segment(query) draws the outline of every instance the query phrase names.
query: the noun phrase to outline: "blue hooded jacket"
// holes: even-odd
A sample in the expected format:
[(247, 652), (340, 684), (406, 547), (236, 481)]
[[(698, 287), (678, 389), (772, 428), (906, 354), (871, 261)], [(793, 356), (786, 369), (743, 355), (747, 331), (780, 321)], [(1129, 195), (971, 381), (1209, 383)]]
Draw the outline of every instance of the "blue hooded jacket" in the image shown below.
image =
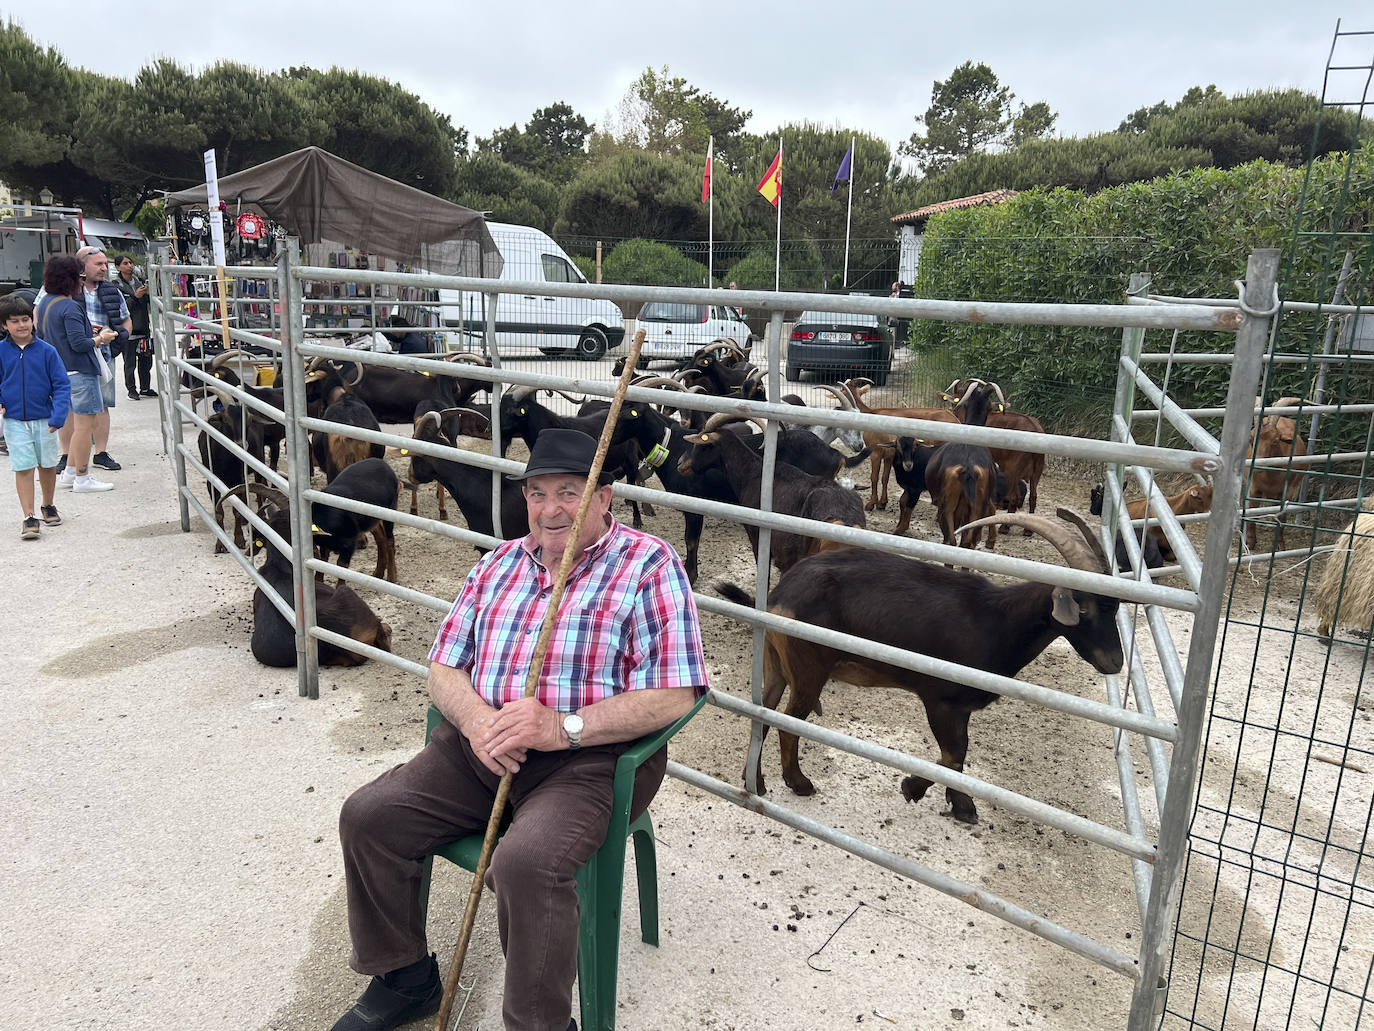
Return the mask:
[(21, 348), (9, 338), (0, 339), (0, 404), (5, 410), (5, 418), (23, 421), (45, 420), (50, 426), (60, 428), (66, 421), (69, 413), (71, 389), (69, 375), (56, 349), (45, 341), (35, 337), (27, 347)]

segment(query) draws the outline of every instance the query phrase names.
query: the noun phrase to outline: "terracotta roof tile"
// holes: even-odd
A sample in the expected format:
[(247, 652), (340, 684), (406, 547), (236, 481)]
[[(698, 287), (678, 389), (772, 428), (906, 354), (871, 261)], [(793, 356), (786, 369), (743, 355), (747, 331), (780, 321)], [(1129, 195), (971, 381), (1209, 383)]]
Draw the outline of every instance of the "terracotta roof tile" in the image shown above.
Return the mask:
[(997, 204), (1016, 196), (1018, 191), (1007, 189), (1000, 189), (972, 196), (947, 200), (926, 206), (906, 213), (893, 216), (889, 221), (901, 224), (923, 222), (933, 215), (944, 211), (960, 209), (983, 205)]

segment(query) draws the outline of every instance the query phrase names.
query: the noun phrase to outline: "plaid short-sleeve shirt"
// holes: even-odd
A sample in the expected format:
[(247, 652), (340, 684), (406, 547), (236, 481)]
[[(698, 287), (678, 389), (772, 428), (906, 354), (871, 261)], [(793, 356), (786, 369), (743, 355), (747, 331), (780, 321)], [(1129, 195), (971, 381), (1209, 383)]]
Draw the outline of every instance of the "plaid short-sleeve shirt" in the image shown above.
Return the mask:
[[(697, 612), (687, 575), (674, 551), (662, 540), (611, 521), (608, 531), (581, 556), (571, 571), (536, 693), (543, 705), (568, 713), (624, 691), (681, 687), (705, 688), (707, 680)], [(541, 562), (532, 536), (519, 540), (505, 542), (476, 564), (442, 626), (429, 655), (430, 660), (467, 671), (479, 696), (496, 708), (521, 696), (551, 592), (554, 573)]]

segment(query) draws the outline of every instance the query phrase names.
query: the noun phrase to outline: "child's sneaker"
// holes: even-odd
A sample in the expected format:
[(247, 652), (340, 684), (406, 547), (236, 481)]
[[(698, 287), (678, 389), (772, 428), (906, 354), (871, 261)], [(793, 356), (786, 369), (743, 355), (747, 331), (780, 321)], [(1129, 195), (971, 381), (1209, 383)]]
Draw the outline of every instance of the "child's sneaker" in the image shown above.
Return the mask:
[(55, 505), (41, 505), (42, 520), (45, 525), (50, 526), (56, 526), (61, 525), (62, 519)]
[(73, 493), (100, 492), (111, 490), (115, 487), (113, 483), (98, 480), (94, 476), (89, 475), (76, 477), (72, 487)]
[(60, 471), (57, 477), (57, 486), (64, 489), (71, 489), (76, 480), (77, 476), (75, 468), (68, 466)]
[(23, 520), (21, 531), (21, 539), (26, 540), (38, 539), (40, 535), (41, 526), (40, 522), (37, 518), (30, 516)]

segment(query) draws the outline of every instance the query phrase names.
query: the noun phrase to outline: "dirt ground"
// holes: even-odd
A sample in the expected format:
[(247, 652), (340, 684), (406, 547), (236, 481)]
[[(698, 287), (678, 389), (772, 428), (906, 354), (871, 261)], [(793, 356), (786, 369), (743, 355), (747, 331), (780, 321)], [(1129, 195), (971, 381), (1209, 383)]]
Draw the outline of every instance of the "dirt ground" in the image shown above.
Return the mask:
[[(182, 534), (153, 402), (119, 407), (114, 451), (126, 466), (110, 494), (59, 498), (67, 522), (35, 545), (0, 535), (9, 586), (2, 607), (11, 642), (3, 675), (10, 718), (0, 725), (7, 858), (0, 896), (0, 930), (13, 966), (0, 989), (0, 1015), (17, 1027), (327, 1029), (364, 986), (348, 968), (346, 920), (335, 821), (344, 796), (419, 747), (426, 701), (423, 682), (380, 664), (322, 672), (319, 702), (297, 698), (295, 671), (261, 668), (248, 653), (251, 590), (230, 556), (214, 556), (207, 530)], [(618, 1022), (625, 1029), (696, 1027), (726, 1029), (846, 1027), (1107, 1029), (1124, 1027), (1129, 981), (965, 905), (672, 779), (652, 807), (658, 830), (662, 947), (639, 942), (634, 892), (625, 894)], [(952, 822), (935, 793), (913, 806), (901, 798), (899, 772), (805, 741), (801, 758), (818, 794), (798, 799), (782, 784), (772, 737), (763, 754), (772, 800), (987, 890), (1132, 955), (1140, 935), (1128, 860), (980, 801), (977, 827)], [(1025, 703), (1002, 700), (972, 718), (968, 772), (1115, 827), (1122, 823), (1111, 732)], [(922, 756), (937, 756), (917, 698), (831, 683), (820, 724)], [(740, 783), (748, 724), (709, 706), (673, 744), (673, 759), (731, 784)], [(476, 556), (469, 547), (402, 527), (396, 532), (401, 583), (448, 599)], [(489, 903), (484, 903), (463, 981), (471, 991), (458, 1027), (498, 1029), (502, 964)], [(752, 642), (747, 628), (706, 613), (704, 631), (713, 688), (747, 697)], [(1223, 656), (1222, 684), (1245, 686), (1252, 672), (1283, 685), (1293, 644), (1306, 662), (1325, 661), (1326, 650), (1290, 634), (1257, 658), (1252, 645)], [(708, 519), (698, 590), (724, 576), (751, 585), (752, 562), (740, 527)], [(395, 653), (423, 662), (439, 621), (436, 614), (377, 594), (369, 599), (393, 628)], [(1023, 672), (1024, 679), (1103, 699), (1101, 679), (1060, 641)], [(468, 889), (467, 873), (439, 870), (430, 911), (430, 942), (446, 966)], [(1055, 469), (1041, 484), (1041, 511), (1067, 501), (1086, 511), (1086, 483)], [(1267, 620), (1294, 610), (1300, 577), (1277, 580)], [(645, 527), (680, 546), (682, 517), (662, 506)], [(1018, 534), (999, 540), (999, 552), (1051, 559), (1049, 547)], [(1358, 662), (1337, 648), (1327, 682), (1358, 684)], [(1237, 609), (1257, 612), (1263, 584), (1242, 586)], [(921, 506), (911, 535), (935, 538), (929, 507)], [(1151, 785), (1142, 748), (1134, 753), (1142, 792)], [(895, 521), (895, 502), (870, 525), (889, 530)], [(1296, 809), (1312, 787), (1294, 784)], [(1170, 620), (1186, 642), (1186, 620)], [(1156, 663), (1142, 636), (1147, 670)]]

